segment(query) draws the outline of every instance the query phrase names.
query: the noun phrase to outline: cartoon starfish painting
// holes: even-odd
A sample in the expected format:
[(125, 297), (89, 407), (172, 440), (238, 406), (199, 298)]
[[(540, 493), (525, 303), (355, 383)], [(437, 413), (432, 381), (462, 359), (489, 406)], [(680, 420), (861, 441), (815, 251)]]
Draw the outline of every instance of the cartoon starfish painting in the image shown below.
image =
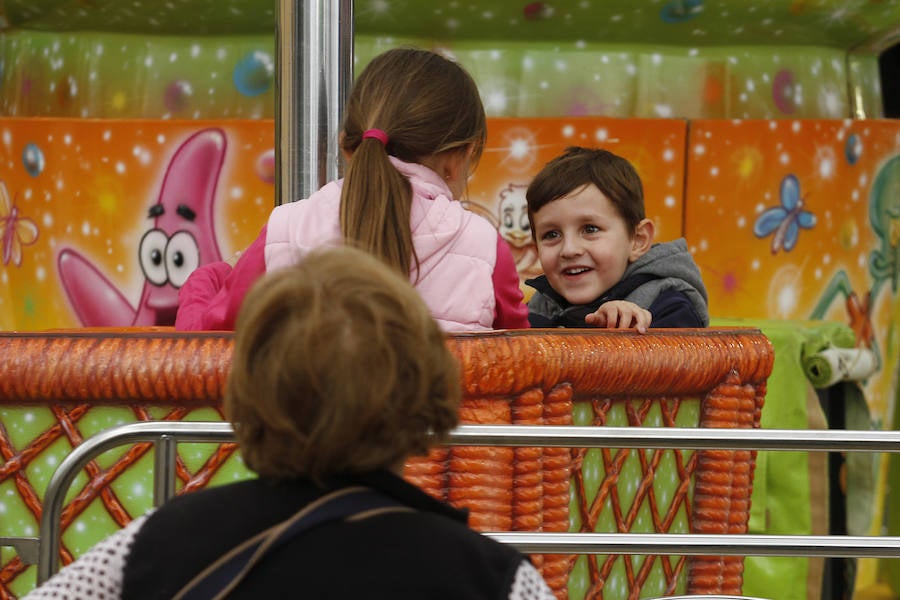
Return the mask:
[(57, 259), (59, 276), (70, 304), (82, 325), (90, 327), (111, 326), (162, 326), (175, 324), (178, 290), (193, 270), (202, 264), (222, 260), (214, 229), (214, 213), (215, 193), (226, 150), (226, 138), (222, 129), (210, 128), (197, 132), (181, 144), (168, 164), (157, 200), (147, 212), (152, 223), (141, 239), (137, 252), (141, 268), (146, 280), (137, 307), (133, 306), (119, 289), (89, 261), (76, 250), (69, 248), (61, 250)]

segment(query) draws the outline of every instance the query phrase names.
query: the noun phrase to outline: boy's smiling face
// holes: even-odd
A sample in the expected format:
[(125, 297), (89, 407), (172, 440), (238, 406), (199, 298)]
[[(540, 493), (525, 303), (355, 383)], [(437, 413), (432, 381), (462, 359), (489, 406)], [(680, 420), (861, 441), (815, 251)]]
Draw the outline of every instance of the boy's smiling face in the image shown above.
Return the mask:
[[(646, 252), (650, 245), (643, 235), (635, 235), (635, 231), (629, 231), (625, 221), (611, 201), (594, 184), (588, 184), (546, 204), (533, 214), (532, 220), (540, 261), (550, 285), (571, 304), (587, 304), (601, 296), (621, 279), (628, 265)], [(639, 233), (647, 222), (646, 218), (638, 228)], [(652, 224), (649, 231), (652, 244)]]

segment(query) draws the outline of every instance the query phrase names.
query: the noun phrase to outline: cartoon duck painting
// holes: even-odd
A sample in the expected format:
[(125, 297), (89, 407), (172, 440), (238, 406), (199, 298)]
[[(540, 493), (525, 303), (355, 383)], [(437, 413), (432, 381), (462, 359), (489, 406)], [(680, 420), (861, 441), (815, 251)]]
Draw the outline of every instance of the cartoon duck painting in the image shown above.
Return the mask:
[(496, 228), (509, 247), (513, 257), (520, 280), (520, 286), (527, 302), (534, 290), (529, 286), (525, 285), (524, 280), (543, 274), (539, 260), (536, 245), (532, 238), (525, 193), (527, 189), (527, 184), (508, 183), (499, 193), (499, 201), (496, 214), (487, 207), (476, 202), (466, 200), (462, 203), (467, 209), (484, 217)]
[(156, 203), (150, 206), (147, 217), (153, 220), (139, 242), (138, 257), (145, 281), (136, 309), (114, 284), (78, 251), (67, 247), (59, 252), (57, 260), (59, 276), (69, 302), (82, 325), (89, 327), (116, 326), (165, 326), (174, 324), (177, 307), (178, 290), (195, 267), (222, 259), (214, 231), (214, 215), (215, 193), (226, 150), (226, 136), (220, 128), (208, 128), (195, 133), (180, 145), (168, 164)]
[(472, 201), (463, 201), (463, 205), (469, 210), (487, 219), (498, 231), (510, 248), (521, 280), (540, 275), (542, 272), (538, 258), (536, 246), (531, 236), (531, 228), (528, 216), (527, 205), (525, 194), (527, 184), (508, 183), (499, 193), (499, 202), (496, 214), (487, 207)]
[(508, 242), (516, 262), (516, 267), (522, 280), (540, 275), (542, 271), (538, 259), (537, 248), (532, 238), (531, 227), (528, 215), (527, 203), (525, 193), (528, 186), (510, 183), (500, 193), (498, 230), (503, 238)]

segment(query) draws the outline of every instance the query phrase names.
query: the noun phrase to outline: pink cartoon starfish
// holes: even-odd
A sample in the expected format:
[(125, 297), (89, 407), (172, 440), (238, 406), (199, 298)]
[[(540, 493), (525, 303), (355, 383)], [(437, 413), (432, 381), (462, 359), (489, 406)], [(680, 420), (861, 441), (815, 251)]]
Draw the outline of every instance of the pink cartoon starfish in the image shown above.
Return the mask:
[(57, 258), (59, 275), (70, 303), (82, 325), (90, 327), (173, 325), (175, 319), (178, 289), (197, 266), (222, 259), (215, 236), (213, 208), (217, 183), (224, 159), (226, 144), (224, 132), (216, 127), (196, 132), (180, 146), (169, 163), (156, 204), (150, 207), (148, 217), (154, 221), (140, 241), (138, 252), (141, 267), (146, 279), (137, 308), (133, 307), (118, 288), (92, 264), (74, 249), (62, 249)]

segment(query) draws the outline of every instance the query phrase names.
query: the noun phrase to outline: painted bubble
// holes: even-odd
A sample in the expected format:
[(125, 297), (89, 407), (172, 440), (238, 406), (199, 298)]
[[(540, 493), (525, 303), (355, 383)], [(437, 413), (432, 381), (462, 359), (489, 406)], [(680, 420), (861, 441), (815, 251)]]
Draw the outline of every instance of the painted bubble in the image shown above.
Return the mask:
[(242, 95), (250, 97), (261, 95), (272, 87), (274, 75), (274, 65), (271, 55), (261, 51), (254, 51), (239, 61), (235, 67), (233, 74), (233, 80), (236, 87)]
[(850, 165), (854, 165), (860, 158), (862, 151), (862, 143), (858, 135), (854, 133), (849, 135), (845, 143), (845, 148), (844, 148), (846, 160)]
[(857, 224), (854, 220), (850, 219), (841, 226), (839, 233), (839, 242), (842, 249), (846, 251), (851, 250), (857, 246), (859, 242), (859, 228)]
[(261, 154), (256, 161), (256, 174), (261, 180), (267, 183), (274, 183), (275, 179), (275, 152), (273, 148)]
[(523, 9), (523, 15), (526, 20), (537, 20), (546, 19), (552, 16), (553, 12), (552, 8), (544, 2), (538, 1), (536, 2), (531, 2), (525, 5)]
[(738, 290), (739, 286), (738, 276), (732, 271), (727, 271), (722, 277), (722, 286), (724, 290), (727, 294), (734, 294)]
[(45, 159), (42, 151), (35, 143), (30, 143), (25, 146), (22, 155), (22, 161), (25, 168), (29, 175), (36, 177), (44, 170), (45, 164)]
[(772, 89), (773, 99), (776, 107), (782, 112), (788, 114), (793, 113), (796, 107), (794, 96), (794, 75), (792, 71), (787, 69), (782, 69), (776, 73), (773, 80)]
[(576, 86), (571, 88), (564, 94), (568, 101), (565, 111), (565, 115), (579, 117), (602, 112), (604, 107), (602, 101), (592, 89), (584, 86)]
[(166, 109), (172, 112), (179, 112), (184, 110), (188, 107), (193, 92), (191, 84), (184, 80), (175, 80), (167, 85), (164, 92), (164, 102)]
[(689, 20), (699, 15), (703, 9), (703, 0), (672, 0), (663, 7), (660, 12), (660, 17), (663, 22), (672, 24), (679, 23)]

